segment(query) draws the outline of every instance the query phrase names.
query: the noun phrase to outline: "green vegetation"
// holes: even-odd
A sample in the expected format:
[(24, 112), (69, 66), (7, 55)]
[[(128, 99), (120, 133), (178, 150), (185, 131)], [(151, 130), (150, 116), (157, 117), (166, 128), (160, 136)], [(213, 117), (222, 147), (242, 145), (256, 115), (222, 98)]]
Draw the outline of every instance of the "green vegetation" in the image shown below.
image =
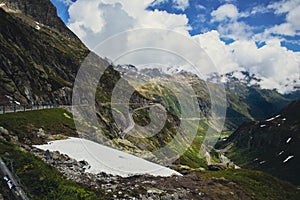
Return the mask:
[(24, 141), (26, 138), (30, 140), (34, 143), (37, 142), (41, 142), (36, 133), (39, 129), (43, 129), (46, 134), (57, 135), (59, 134), (69, 136), (77, 136), (77, 135), (73, 119), (72, 118), (72, 114), (64, 109), (60, 108), (53, 108), (51, 109), (35, 110), (26, 112), (8, 113), (0, 116), (0, 126), (4, 127), (10, 131), (17, 136), (18, 136), (21, 141)]
[[(299, 150), (300, 142), (299, 135), (300, 125), (299, 121), (300, 115), (300, 100), (291, 103), (282, 110), (277, 117), (271, 119), (258, 122), (251, 122), (243, 125), (229, 137), (227, 141), (221, 142), (216, 147), (220, 149), (226, 149), (226, 155), (238, 165), (244, 168), (258, 169), (271, 174), (284, 180), (287, 180), (299, 186), (300, 182), (300, 169), (299, 162), (300, 154)], [(289, 156), (291, 160), (286, 160)]]
[[(54, 168), (44, 162), (40, 159), (27, 152), (16, 146), (11, 143), (5, 142), (0, 139), (0, 154), (2, 158), (7, 165), (10, 166), (10, 161), (13, 161), (13, 167), (16, 174), (20, 179), (22, 184), (25, 188), (28, 193), (29, 198), (33, 200), (59, 199), (64, 200), (88, 200), (101, 199), (93, 192), (83, 186), (79, 185), (72, 181), (68, 180), (59, 172)], [(0, 192), (7, 195), (7, 191), (0, 191)]]
[(252, 170), (241, 169), (237, 170), (231, 170), (230, 169), (226, 170), (213, 172), (209, 171), (203, 173), (201, 176), (206, 179), (211, 178), (224, 178), (228, 180), (236, 183), (243, 189), (245, 193), (252, 197), (253, 199), (264, 200), (296, 200), (300, 199), (300, 191), (296, 187), (289, 183), (267, 174), (263, 172)]

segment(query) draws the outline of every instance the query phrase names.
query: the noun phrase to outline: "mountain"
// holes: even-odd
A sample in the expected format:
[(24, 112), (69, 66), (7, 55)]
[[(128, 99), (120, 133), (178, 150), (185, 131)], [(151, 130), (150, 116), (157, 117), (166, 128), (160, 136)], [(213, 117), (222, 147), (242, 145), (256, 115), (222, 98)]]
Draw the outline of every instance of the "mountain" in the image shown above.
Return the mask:
[[(237, 71), (223, 75), (212, 74), (210, 78), (206, 81), (202, 80), (196, 75), (190, 72), (182, 71), (175, 71), (175, 73), (169, 73), (162, 70), (161, 69), (151, 68), (138, 69), (132, 65), (116, 66), (115, 69), (120, 72), (122, 76), (126, 77), (127, 80), (133, 84), (137, 81), (137, 76), (148, 80), (161, 78), (168, 80), (169, 78), (176, 79), (176, 81), (181, 82), (187, 81), (192, 87), (195, 92), (200, 107), (205, 116), (208, 117), (210, 110), (211, 104), (209, 87), (218, 87), (218, 85), (213, 83), (219, 82), (223, 82), (226, 92), (227, 108), (225, 125), (224, 130), (233, 131), (240, 125), (246, 121), (259, 120), (263, 119), (279, 111), (290, 101), (297, 97), (298, 93), (294, 92), (294, 93), (284, 95), (279, 93), (275, 90), (262, 89), (259, 85), (253, 83), (259, 83), (259, 79), (255, 75), (251, 75), (247, 72), (237, 72)], [(186, 80), (179, 80), (179, 76), (183, 76)], [(169, 96), (164, 94), (155, 94), (162, 97), (162, 95)], [(239, 75), (239, 79), (235, 77)], [(148, 88), (149, 90), (153, 90), (152, 88)]]
[[(77, 37), (69, 31), (57, 16), (55, 8), (50, 1), (6, 1), (6, 5), (1, 7), (0, 12), (1, 35), (0, 53), (1, 58), (0, 69), (0, 104), (8, 104), (10, 97), (25, 105), (38, 104), (50, 104), (54, 103), (67, 105), (71, 105), (72, 90), (76, 75), (84, 59), (89, 55), (92, 59), (90, 65), (95, 66), (99, 63), (110, 65), (107, 61), (102, 59), (89, 51)], [(128, 114), (118, 108), (117, 112), (121, 122), (116, 122), (110, 105), (112, 93), (116, 85), (122, 76), (122, 72), (117, 72), (111, 64), (105, 71), (98, 84), (96, 96), (96, 108), (99, 126), (108, 141), (104, 141), (102, 136), (90, 134), (95, 128), (86, 124), (82, 136), (131, 153), (159, 163), (149, 152), (157, 151), (172, 141), (181, 129), (180, 124), (180, 107), (174, 93), (161, 85), (151, 84), (135, 89), (130, 101), (130, 110), (136, 110), (142, 108), (132, 115), (133, 120), (136, 124), (143, 125), (149, 124), (149, 105), (160, 103), (166, 107), (167, 119), (164, 127), (154, 136), (148, 138), (142, 137), (134, 137), (129, 133), (122, 139), (122, 131), (131, 127), (132, 123), (128, 118)], [(247, 85), (235, 81), (236, 92), (227, 90), (228, 106), (226, 124), (226, 129), (232, 131), (244, 121), (258, 119), (278, 110), (287, 100), (274, 91), (264, 91), (257, 88), (251, 88), (252, 93)], [(207, 119), (209, 115), (211, 103), (206, 83), (194, 75), (187, 73), (182, 73), (195, 91), (200, 107), (202, 119), (200, 125), (190, 121), (188, 127), (196, 130), (197, 134), (194, 141), (188, 141), (189, 137), (182, 137), (181, 143), (192, 142), (192, 146), (180, 157), (176, 163), (196, 167), (207, 167), (205, 159), (200, 154), (200, 145), (210, 125)], [(144, 74), (151, 77), (156, 76), (157, 80), (161, 77), (167, 83), (169, 77), (158, 70), (143, 70)], [(134, 85), (133, 81), (128, 80), (123, 83), (123, 90), (132, 91), (132, 87), (128, 83)], [(32, 136), (31, 127), (24, 127), (27, 133)], [(92, 85), (96, 80), (88, 76), (87, 78)], [(139, 130), (134, 134), (143, 136), (143, 130)], [(175, 146), (170, 147), (174, 155), (177, 150)], [(178, 77), (178, 83), (184, 83)], [(257, 112), (262, 108), (263, 112)]]
[[(209, 127), (214, 125), (208, 123), (207, 117), (210, 104), (206, 84), (193, 75), (185, 74), (195, 91), (201, 106), (201, 112), (195, 118), (201, 118), (200, 122), (193, 123), (194, 118), (187, 122), (185, 127), (181, 128), (180, 109), (176, 95), (180, 87), (171, 90), (164, 86), (168, 79), (163, 79), (160, 85), (154, 81), (136, 88), (132, 80), (121, 80), (122, 74), (114, 69), (113, 65), (89, 51), (75, 35), (70, 32), (57, 16), (55, 9), (49, 0), (2, 0), (0, 11), (0, 50), (1, 54), (0, 69), (0, 104), (9, 104), (10, 97), (30, 107), (30, 104), (58, 103), (65, 107), (4, 114), (0, 116), (0, 154), (4, 161), (20, 179), (20, 184), (32, 199), (140, 199), (153, 198), (170, 199), (174, 198), (193, 199), (299, 199), (299, 191), (292, 185), (262, 172), (244, 169), (213, 172), (208, 170), (206, 159), (202, 155), (205, 151), (201, 147), (205, 135)], [(124, 178), (103, 173), (95, 174), (86, 172), (85, 168), (87, 164), (84, 158), (77, 160), (59, 152), (52, 152), (42, 151), (34, 148), (33, 144), (42, 144), (54, 140), (64, 140), (69, 136), (76, 137), (81, 136), (106, 145), (159, 163), (162, 161), (151, 153), (162, 149), (167, 146), (169, 151), (177, 156), (177, 150), (187, 147), (187, 151), (180, 156), (171, 167), (178, 169), (185, 176), (173, 176), (168, 178), (143, 175)], [(69, 112), (75, 77), (83, 61), (89, 55), (91, 59), (88, 66), (95, 70), (99, 70), (99, 63), (107, 67), (100, 80), (94, 80), (92, 76), (87, 75), (84, 87), (98, 83), (96, 94), (96, 102), (91, 105), (96, 108), (97, 121), (100, 127), (93, 126), (87, 122), (81, 121), (84, 130), (78, 133), (73, 119), (79, 120)], [(132, 113), (132, 120), (122, 108), (110, 104), (113, 92), (119, 84), (122, 89), (121, 97), (129, 91), (133, 92), (126, 107)], [(159, 122), (165, 120), (164, 127), (155, 134), (146, 138), (144, 129), (136, 129), (129, 134), (133, 123), (142, 126), (151, 124), (150, 115), (156, 116)], [(6, 199), (10, 199), (10, 191), (5, 180), (0, 179), (0, 192)], [(190, 146), (186, 145), (189, 140), (183, 133), (183, 128), (197, 130)], [(239, 111), (238, 105), (243, 102), (237, 96), (233, 96), (237, 101), (233, 110)], [(159, 103), (165, 106), (165, 116), (159, 114)], [(101, 129), (107, 140), (91, 133), (97, 133)], [(162, 75), (161, 71), (155, 71), (154, 76)], [(116, 121), (113, 114), (117, 115), (121, 122)], [(177, 86), (181, 86), (180, 77), (175, 77), (179, 82)], [(124, 103), (123, 98), (119, 98), (117, 103)], [(151, 70), (144, 73), (151, 75)], [(116, 159), (127, 159), (121, 156)], [(188, 93), (183, 93), (189, 98)]]
[[(119, 72), (113, 69), (107, 61), (97, 56), (88, 50), (80, 40), (72, 33), (68, 29), (57, 16), (55, 7), (48, 0), (24, 1), (19, 1), (5, 1), (1, 4), (0, 13), (0, 54), (1, 59), (0, 66), (0, 104), (10, 105), (10, 100), (13, 99), (29, 107), (33, 104), (49, 104), (70, 105), (72, 102), (72, 92), (75, 78), (79, 69), (85, 58), (89, 56), (89, 65), (98, 69), (104, 66), (108, 66), (104, 72), (100, 80), (93, 80), (92, 75), (87, 76), (87, 86), (99, 81), (96, 94), (96, 110), (100, 128), (105, 136), (108, 138), (107, 145), (134, 153), (140, 156), (144, 156), (148, 159), (154, 159), (149, 152), (157, 150), (171, 141), (177, 133), (179, 126), (179, 117), (167, 110), (167, 118), (165, 127), (154, 136), (149, 138), (145, 138), (133, 137), (129, 135), (123, 139), (120, 134), (125, 129), (130, 126), (132, 122), (128, 120), (128, 113), (118, 111), (118, 115), (125, 120), (117, 124), (113, 116), (110, 103), (113, 90), (121, 77)], [(13, 133), (17, 136), (20, 142), (30, 144), (34, 144), (44, 142), (34, 136), (39, 128), (20, 124), (21, 129), (14, 129)], [(134, 92), (130, 100), (132, 102), (131, 106), (133, 110), (139, 107), (144, 107), (153, 102), (133, 89)], [(87, 124), (81, 136), (103, 143), (101, 135), (92, 135), (94, 127)], [(133, 116), (137, 123), (144, 124), (149, 122), (149, 117), (147, 113), (148, 107), (139, 111), (139, 117)], [(192, 159), (196, 166), (202, 165), (205, 166), (204, 161), (198, 162), (199, 154), (193, 154), (189, 160)], [(132, 91), (132, 87), (125, 82), (123, 84), (125, 90)], [(78, 135), (74, 132), (70, 133), (68, 127), (63, 127), (62, 130), (68, 130), (68, 135)], [(137, 134), (143, 135), (141, 129)]]
[(77, 36), (65, 26), (64, 22), (57, 16), (57, 12), (56, 8), (50, 1), (32, 0), (2, 0), (2, 2), (6, 4), (8, 8), (9, 8), (16, 11), (21, 13), (27, 16), (32, 17), (38, 22), (49, 27), (51, 27), (57, 30), (64, 35), (77, 40)]
[(280, 112), (267, 119), (260, 121), (255, 121), (241, 125), (226, 141), (219, 145), (219, 148), (223, 149), (227, 156), (240, 166), (253, 169), (259, 169), (298, 185), (300, 184), (300, 164), (300, 148), (300, 99), (298, 99), (285, 106)]
[(53, 103), (66, 104), (70, 104), (71, 100), (71, 90), (78, 69), (83, 59), (88, 55), (89, 51), (83, 44), (63, 23), (57, 16), (55, 7), (48, 1), (12, 1), (8, 0), (5, 5), (0, 8), (0, 22), (1, 26), (0, 37), (0, 55), (1, 59), (0, 68), (0, 92), (1, 96), (0, 103), (7, 104), (8, 100), (5, 95), (12, 97), (23, 104), (31, 105), (32, 104), (48, 104)]

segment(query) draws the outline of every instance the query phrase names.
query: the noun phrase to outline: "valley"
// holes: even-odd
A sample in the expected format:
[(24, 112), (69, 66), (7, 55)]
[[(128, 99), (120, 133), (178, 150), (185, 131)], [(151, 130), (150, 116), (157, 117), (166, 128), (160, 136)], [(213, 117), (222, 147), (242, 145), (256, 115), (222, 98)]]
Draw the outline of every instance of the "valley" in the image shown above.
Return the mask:
[[(300, 96), (297, 90), (286, 95), (251, 82), (260, 80), (254, 75), (243, 71), (221, 74), (212, 74), (206, 81), (191, 72), (180, 70), (170, 73), (161, 69), (149, 68), (140, 69), (133, 65), (116, 65), (107, 58), (102, 58), (87, 48), (83, 42), (71, 31), (57, 15), (56, 7), (48, 0), (0, 0), (0, 107), (0, 157), (29, 199), (200, 199), (279, 199), (300, 199), (299, 149), (300, 135)], [(7, 172), (1, 172), (0, 193), (3, 199), (14, 199), (7, 181), (3, 179)], [(80, 70), (85, 64), (89, 73), (82, 73)], [(100, 71), (102, 75), (98, 81), (93, 75)], [(77, 83), (78, 79), (84, 77), (83, 82)], [(241, 74), (237, 79), (236, 73)]]

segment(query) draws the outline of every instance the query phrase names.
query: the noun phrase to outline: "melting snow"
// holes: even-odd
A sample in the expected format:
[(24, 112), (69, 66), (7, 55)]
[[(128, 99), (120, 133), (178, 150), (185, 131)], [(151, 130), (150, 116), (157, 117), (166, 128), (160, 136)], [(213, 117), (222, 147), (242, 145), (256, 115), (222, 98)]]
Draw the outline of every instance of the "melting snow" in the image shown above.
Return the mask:
[(1, 7), (5, 6), (5, 3), (1, 3), (0, 6)]
[(266, 163), (266, 161), (262, 161), (258, 164), (262, 164)]
[(291, 137), (287, 139), (286, 143), (289, 143), (290, 142), (292, 138)]
[(181, 175), (181, 174), (173, 170), (168, 168), (145, 160), (124, 152), (102, 145), (85, 139), (77, 138), (70, 138), (66, 140), (60, 140), (54, 141), (45, 145), (35, 145), (35, 147), (43, 150), (58, 151), (63, 154), (66, 154), (71, 157), (79, 161), (82, 160), (86, 160), (92, 168), (85, 170), (88, 172), (98, 174), (96, 173), (104, 172), (108, 174), (118, 175), (123, 177), (127, 177), (132, 175), (149, 174), (155, 176), (162, 176), (166, 177), (174, 174)]
[(265, 124), (264, 124), (259, 126), (262, 128), (266, 126)]
[(286, 118), (281, 119), (284, 121), (286, 121)]
[(285, 151), (281, 151), (278, 155), (282, 155), (284, 152)]
[(40, 30), (41, 28), (38, 24), (37, 26), (36, 24), (35, 29)]
[(293, 154), (292, 156), (288, 156), (283, 162), (284, 163), (288, 161), (289, 160), (294, 157)]
[(266, 120), (264, 121), (271, 121), (281, 116), (279, 115), (278, 115), (274, 117)]
[(280, 124), (278, 124), (278, 127), (282, 125)]
[(11, 100), (13, 100), (13, 97), (6, 95), (4, 96)]

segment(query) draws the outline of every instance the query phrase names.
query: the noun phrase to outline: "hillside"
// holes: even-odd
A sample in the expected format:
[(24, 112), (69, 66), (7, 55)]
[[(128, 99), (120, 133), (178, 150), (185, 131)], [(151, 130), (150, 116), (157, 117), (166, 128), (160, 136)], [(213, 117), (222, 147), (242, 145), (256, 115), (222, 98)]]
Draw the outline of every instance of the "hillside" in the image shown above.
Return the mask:
[[(0, 145), (0, 154), (8, 166), (13, 159), (13, 167), (16, 174), (20, 179), (21, 183), (28, 195), (32, 199), (123, 199), (164, 198), (199, 199), (215, 199), (219, 200), (226, 199), (246, 200), (255, 199), (262, 200), (266, 199), (275, 200), (297, 200), (300, 196), (299, 190), (294, 186), (289, 183), (259, 171), (243, 169), (237, 170), (232, 170), (212, 171), (200, 169), (192, 170), (188, 168), (179, 169), (183, 176), (157, 177), (147, 175), (141, 176), (134, 176), (123, 178), (104, 173), (92, 174), (82, 170), (88, 163), (82, 161), (81, 159), (76, 161), (66, 155), (55, 151), (50, 153), (51, 159), (47, 158), (48, 154), (29, 145), (19, 143), (12, 130), (19, 130), (18, 125), (12, 122), (5, 125), (9, 126), (9, 132), (1, 128)], [(58, 109), (53, 112), (51, 108), (43, 110), (15, 113), (0, 115), (1, 125), (7, 117), (12, 121), (15, 119), (22, 120), (23, 127), (30, 125), (41, 129), (37, 135), (47, 141), (55, 139), (66, 139), (61, 135), (56, 135), (57, 132), (51, 124), (68, 124), (73, 120), (68, 117), (70, 113), (63, 109)], [(3, 182), (1, 182), (0, 193), (2, 193), (5, 199), (10, 199), (8, 190)], [(25, 118), (25, 116), (31, 116), (36, 114), (42, 116), (42, 120)], [(85, 146), (88, 151), (90, 146)]]
[[(300, 97), (298, 93), (289, 94), (283, 95), (274, 90), (261, 89), (259, 85), (249, 85), (249, 82), (255, 77), (249, 77), (248, 73), (243, 72), (245, 77), (243, 78), (249, 81), (242, 81), (238, 79), (231, 74), (222, 75), (219, 79), (226, 77), (226, 82), (223, 83), (226, 91), (227, 105), (226, 118), (224, 131), (233, 131), (240, 125), (246, 121), (259, 120), (263, 119), (279, 111), (290, 101), (298, 96)], [(210, 89), (219, 86), (215, 83), (217, 78), (210, 78), (206, 81), (202, 80), (194, 74), (183, 71), (172, 74), (165, 72), (160, 69), (155, 69), (148, 68), (139, 70), (133, 65), (115, 66), (124, 78), (126, 78), (131, 84), (135, 85), (139, 80), (134, 77), (138, 76), (142, 79), (157, 80), (161, 81), (162, 80), (169, 81), (170, 77), (180, 83), (187, 81), (192, 87), (195, 93), (203, 116), (208, 117), (211, 110), (211, 102)], [(164, 94), (160, 92), (159, 85), (157, 89), (149, 84), (140, 89), (137, 89), (140, 93), (148, 98), (153, 99), (153, 96), (158, 96), (162, 99), (166, 96), (172, 96), (169, 91), (164, 90)], [(178, 113), (178, 106), (173, 106), (175, 111)]]
[[(55, 8), (49, 1), (5, 1), (6, 5), (0, 7), (0, 17), (1, 30), (0, 35), (1, 44), (0, 87), (0, 104), (9, 105), (10, 97), (23, 104), (30, 107), (33, 104), (56, 104), (65, 105), (71, 104), (72, 91), (75, 77), (82, 62), (89, 54), (92, 59), (90, 65), (102, 68), (108, 66), (100, 80), (97, 88), (96, 101), (97, 115), (100, 123), (99, 124), (106, 137), (112, 140), (108, 145), (123, 149), (132, 149), (131, 145), (123, 147), (126, 142), (119, 141), (121, 127), (115, 123), (111, 111), (111, 107), (107, 103), (111, 101), (111, 95), (116, 83), (120, 78), (120, 74), (111, 67), (109, 63), (92, 53), (87, 49), (77, 37), (73, 35), (57, 16)], [(167, 123), (163, 130), (154, 137), (148, 139), (130, 138), (128, 139), (134, 146), (133, 150), (141, 155), (149, 155), (146, 152), (155, 150), (166, 144), (176, 134), (174, 125), (178, 123), (178, 117), (169, 113)], [(133, 104), (137, 107), (141, 107), (150, 103), (150, 101), (136, 92), (132, 99)], [(89, 131), (91, 127), (87, 127), (85, 137), (93, 139)], [(140, 117), (141, 121), (145, 121), (147, 115)], [(128, 91), (133, 87), (127, 84)], [(88, 76), (87, 78), (91, 83), (93, 80)], [(105, 66), (96, 66), (101, 63)], [(35, 144), (35, 139), (31, 141)], [(18, 131), (17, 134), (23, 134)], [(26, 130), (31, 128), (26, 127)]]
[[(55, 8), (49, 0), (1, 0), (0, 15), (0, 105), (9, 105), (12, 98), (29, 108), (34, 104), (54, 104), (62, 107), (56, 108), (4, 114), (0, 116), (0, 153), (7, 166), (13, 165), (14, 172), (21, 180), (22, 185), (31, 199), (99, 199), (135, 199), (155, 198), (168, 199), (175, 198), (194, 199), (299, 199), (299, 191), (291, 184), (264, 173), (245, 169), (239, 170), (227, 170), (216, 172), (209, 171), (208, 162), (205, 156), (207, 150), (203, 143), (204, 139), (217, 140), (220, 135), (205, 137), (208, 131), (215, 133), (219, 127), (209, 121), (211, 104), (207, 85), (218, 88), (215, 83), (207, 83), (192, 74), (182, 73), (172, 79), (176, 87), (171, 89), (165, 86), (169, 83), (168, 78), (156, 71), (154, 80), (137, 88), (134, 81), (121, 79), (123, 74), (112, 64), (89, 51), (84, 45), (63, 23), (57, 16)], [(157, 177), (146, 175), (138, 175), (125, 178), (97, 171), (93, 173), (85, 168), (88, 164), (84, 158), (71, 158), (75, 150), (67, 145), (65, 152), (52, 152), (39, 150), (33, 146), (57, 140), (65, 140), (69, 137), (82, 137), (125, 152), (107, 158), (125, 159), (129, 157), (128, 153), (159, 164), (165, 164), (185, 176)], [(275, 91), (265, 90), (236, 82), (236, 90), (231, 92), (229, 85), (226, 92), (228, 105), (222, 105), (218, 102), (217, 106), (229, 106), (225, 131), (231, 131), (245, 120), (259, 119), (279, 110), (284, 103), (288, 102), (288, 97), (284, 98)], [(84, 120), (75, 113), (70, 113), (75, 78), (82, 63), (88, 55), (90, 59), (86, 62), (92, 73), (103, 72), (101, 79), (96, 81), (91, 74), (86, 74), (79, 103), (85, 105), (79, 109), (88, 108)], [(189, 82), (196, 94), (194, 99), (200, 104), (199, 108), (190, 107), (188, 103), (180, 105), (178, 93), (186, 100), (192, 99), (188, 91), (181, 92), (183, 78)], [(143, 127), (151, 124), (151, 116), (157, 117), (154, 126), (158, 131), (151, 135)], [(9, 190), (2, 179), (0, 192), (9, 200)], [(84, 101), (92, 95), (88, 89), (96, 85), (95, 99)], [(120, 96), (112, 97), (116, 89), (121, 89)], [(101, 157), (101, 153), (90, 151), (91, 157), (96, 154)], [(96, 124), (90, 122), (91, 117), (96, 116)], [(161, 122), (163, 122), (164, 127), (157, 127)], [(175, 162), (170, 163), (166, 156)], [(196, 115), (190, 113), (200, 110)], [(182, 118), (183, 111), (187, 112)], [(294, 142), (292, 137), (289, 142)], [(212, 155), (212, 161), (216, 162)]]
[[(0, 87), (1, 97), (0, 102), (5, 103), (9, 102), (4, 95), (11, 96), (23, 104), (40, 104), (53, 103), (68, 104), (71, 100), (71, 88), (81, 61), (89, 52), (77, 37), (70, 37), (66, 35), (62, 35), (58, 30), (43, 23), (47, 22), (47, 19), (42, 19), (38, 16), (33, 17), (17, 11), (7, 10), (11, 8), (2, 7), (0, 10), (1, 19), (0, 17), (1, 30), (0, 34), (1, 46), (1, 59), (0, 74), (1, 78)], [(52, 4), (48, 4), (50, 10), (55, 13), (55, 10)]]
[(300, 99), (292, 102), (285, 107), (277, 114), (265, 120), (246, 123), (241, 126), (229, 137), (227, 141), (220, 145), (226, 153), (226, 155), (239, 165), (243, 167), (254, 169), (259, 169), (274, 175), (283, 179), (288, 180), (298, 185), (300, 184), (299, 173), (300, 169), (299, 162), (300, 128)]

